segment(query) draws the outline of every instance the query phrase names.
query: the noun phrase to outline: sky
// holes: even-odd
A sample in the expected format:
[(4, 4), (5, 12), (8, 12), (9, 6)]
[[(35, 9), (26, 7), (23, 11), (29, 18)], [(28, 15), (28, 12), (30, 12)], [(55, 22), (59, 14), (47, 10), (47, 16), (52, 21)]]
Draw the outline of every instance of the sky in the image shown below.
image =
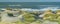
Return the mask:
[(60, 0), (0, 0), (0, 2), (60, 2)]

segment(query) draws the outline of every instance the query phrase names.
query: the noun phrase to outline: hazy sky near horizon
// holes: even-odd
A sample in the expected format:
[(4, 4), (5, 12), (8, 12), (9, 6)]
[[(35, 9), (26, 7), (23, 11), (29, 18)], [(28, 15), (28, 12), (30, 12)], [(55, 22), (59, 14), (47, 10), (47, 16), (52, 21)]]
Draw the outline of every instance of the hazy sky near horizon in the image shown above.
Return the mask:
[(60, 0), (0, 0), (0, 2), (60, 2)]

